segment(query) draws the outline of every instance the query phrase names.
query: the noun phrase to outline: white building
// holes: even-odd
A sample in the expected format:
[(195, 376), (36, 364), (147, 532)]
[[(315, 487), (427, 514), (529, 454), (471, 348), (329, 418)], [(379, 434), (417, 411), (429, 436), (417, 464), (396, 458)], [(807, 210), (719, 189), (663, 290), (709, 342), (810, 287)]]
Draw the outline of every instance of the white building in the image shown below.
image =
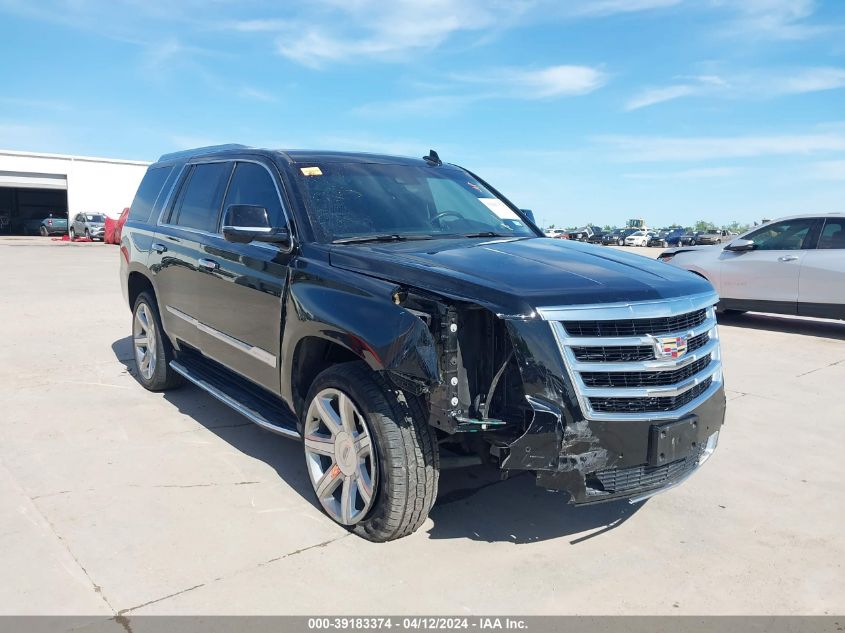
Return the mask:
[(41, 220), (50, 216), (64, 218), (80, 212), (95, 212), (116, 218), (130, 204), (149, 163), (140, 161), (15, 151), (0, 150), (0, 235), (36, 234)]

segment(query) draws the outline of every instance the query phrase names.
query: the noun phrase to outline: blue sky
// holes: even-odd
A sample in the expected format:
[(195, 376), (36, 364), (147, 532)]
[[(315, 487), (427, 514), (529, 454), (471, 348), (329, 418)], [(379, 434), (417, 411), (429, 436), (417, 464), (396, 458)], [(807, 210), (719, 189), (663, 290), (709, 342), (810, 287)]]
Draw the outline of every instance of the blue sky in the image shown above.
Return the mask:
[(435, 147), (445, 161), (461, 164), (487, 178), (520, 206), (533, 208), (539, 220), (560, 225), (622, 223), (638, 216), (655, 225), (708, 219), (719, 223), (744, 222), (798, 212), (842, 211), (845, 198), (845, 0), (799, 0), (451, 0), (313, 0), (309, 2), (242, 0), (0, 0), (0, 148), (152, 160), (165, 151), (222, 142), (239, 142), (270, 147), (346, 149), (420, 156)]

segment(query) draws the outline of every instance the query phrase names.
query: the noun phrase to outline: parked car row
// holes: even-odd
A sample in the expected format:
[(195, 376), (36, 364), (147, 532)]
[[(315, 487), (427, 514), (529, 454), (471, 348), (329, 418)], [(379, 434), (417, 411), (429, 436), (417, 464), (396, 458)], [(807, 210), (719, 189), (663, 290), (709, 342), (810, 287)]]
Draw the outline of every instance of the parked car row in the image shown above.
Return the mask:
[[(68, 217), (56, 217), (51, 213), (46, 218), (28, 220), (24, 225), (24, 235), (40, 235), (44, 237), (68, 235), (70, 239), (86, 238), (95, 241), (106, 241), (108, 237), (107, 232), (107, 218), (105, 214), (92, 212), (81, 212), (73, 216), (69, 223)], [(119, 230), (125, 222), (128, 209), (124, 209), (119, 219), (115, 221), (115, 236), (119, 242)]]
[(720, 244), (729, 241), (737, 235), (725, 229), (716, 229), (692, 232), (682, 228), (672, 228), (657, 230), (630, 228), (622, 228), (609, 231), (602, 231), (596, 227), (588, 226), (583, 228), (574, 230), (560, 229), (548, 229), (544, 232), (547, 237), (574, 240), (604, 245), (648, 247), (660, 247), (664, 248), (673, 247)]

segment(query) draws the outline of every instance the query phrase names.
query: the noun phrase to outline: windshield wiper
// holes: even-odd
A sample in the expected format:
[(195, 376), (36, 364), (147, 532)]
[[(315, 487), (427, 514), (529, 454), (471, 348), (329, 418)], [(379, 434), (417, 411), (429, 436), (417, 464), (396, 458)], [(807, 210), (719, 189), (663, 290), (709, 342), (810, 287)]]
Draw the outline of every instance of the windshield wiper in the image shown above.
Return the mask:
[(464, 233), (463, 237), (468, 238), (491, 237), (514, 237), (516, 236), (504, 234), (492, 231), (483, 231), (481, 232), (465, 234)]
[(429, 235), (413, 235), (385, 234), (383, 235), (374, 235), (356, 236), (336, 239), (331, 242), (334, 244), (346, 244), (355, 243), (378, 242), (389, 242), (411, 240), (428, 240), (434, 238)]

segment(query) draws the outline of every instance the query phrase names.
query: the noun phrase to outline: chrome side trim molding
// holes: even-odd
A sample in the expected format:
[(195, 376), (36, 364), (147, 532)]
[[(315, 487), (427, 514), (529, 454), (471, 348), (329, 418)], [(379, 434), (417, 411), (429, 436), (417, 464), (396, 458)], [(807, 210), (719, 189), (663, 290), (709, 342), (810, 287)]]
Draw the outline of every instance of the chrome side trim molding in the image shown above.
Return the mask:
[(301, 437), (299, 433), (290, 429), (280, 427), (275, 425), (260, 414), (245, 407), (239, 402), (202, 379), (192, 374), (189, 369), (174, 360), (169, 363), (171, 368), (190, 382), (205, 391), (210, 395), (233, 409), (254, 423), (263, 428), (277, 434), (294, 439), (298, 439)]
[(259, 347), (251, 345), (222, 332), (169, 305), (166, 305), (166, 310), (175, 316), (189, 323), (199, 330), (241, 351), (274, 368), (278, 365), (276, 356)]
[(689, 312), (709, 307), (716, 304), (720, 297), (715, 293), (705, 293), (678, 298), (662, 299), (633, 303), (615, 303), (566, 306), (554, 306), (537, 308), (537, 312), (545, 321), (600, 320), (642, 319), (666, 317)]

